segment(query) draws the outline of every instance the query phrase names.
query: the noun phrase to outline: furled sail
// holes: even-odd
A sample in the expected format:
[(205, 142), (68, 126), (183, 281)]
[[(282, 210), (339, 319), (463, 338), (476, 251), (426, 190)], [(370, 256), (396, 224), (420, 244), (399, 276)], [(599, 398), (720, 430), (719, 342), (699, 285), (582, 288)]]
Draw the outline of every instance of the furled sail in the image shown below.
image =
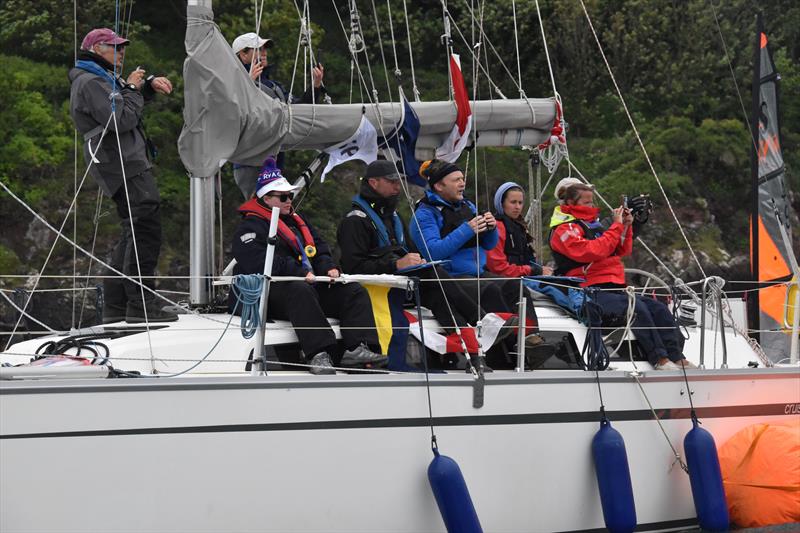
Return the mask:
[[(178, 144), (183, 164), (192, 176), (209, 176), (217, 171), (220, 161), (226, 160), (251, 165), (260, 165), (266, 156), (283, 150), (302, 149), (325, 149), (350, 137), (357, 131), (364, 113), (380, 135), (394, 131), (402, 113), (400, 103), (363, 104), (285, 104), (264, 94), (253, 83), (214, 22), (212, 8), (190, 3), (187, 8), (186, 57), (184, 65), (185, 94), (184, 125)], [(478, 132), (478, 146), (504, 146), (536, 145), (548, 139), (555, 116), (555, 101), (547, 99), (472, 101), (474, 125)], [(420, 159), (431, 154), (449, 136), (457, 117), (457, 108), (453, 101), (411, 103), (421, 123), (416, 147)]]
[[(759, 282), (778, 282), (790, 280), (792, 259), (790, 216), (791, 212), (780, 140), (778, 109), (778, 83), (780, 79), (768, 47), (768, 39), (762, 28), (759, 17), (755, 58), (756, 62), (753, 85), (753, 170), (754, 202), (751, 223), (751, 266), (754, 279)], [(765, 287), (758, 291), (756, 301), (761, 345), (767, 355), (774, 361), (784, 359), (789, 355), (790, 332), (784, 325), (788, 285), (780, 284)], [(779, 224), (783, 226), (788, 239), (783, 238)]]

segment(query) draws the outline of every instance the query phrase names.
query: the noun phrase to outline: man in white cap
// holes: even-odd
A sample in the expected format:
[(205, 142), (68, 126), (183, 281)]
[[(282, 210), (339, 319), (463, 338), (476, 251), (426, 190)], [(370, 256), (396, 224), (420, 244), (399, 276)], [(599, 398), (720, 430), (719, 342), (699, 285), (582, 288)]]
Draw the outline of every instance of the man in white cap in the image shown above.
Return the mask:
[[(312, 70), (312, 86), (299, 98), (294, 97), (282, 84), (272, 78), (273, 65), (268, 62), (268, 49), (274, 48), (274, 40), (262, 38), (254, 32), (248, 32), (235, 38), (231, 46), (233, 51), (237, 56), (253, 81), (264, 93), (284, 103), (302, 103), (306, 104), (315, 103), (321, 103), (327, 92), (323, 84), (324, 68), (321, 64), (315, 65)], [(253, 188), (259, 173), (259, 167), (243, 165), (234, 162), (234, 178), (245, 198), (249, 199), (253, 194)], [(278, 154), (277, 162), (279, 167), (283, 168), (283, 154)]]
[[(167, 77), (147, 76), (144, 69), (137, 67), (124, 80), (122, 72), (126, 48), (131, 42), (107, 28), (96, 28), (85, 36), (74, 67), (68, 72), (71, 83), (70, 112), (76, 128), (84, 139), (84, 155), (91, 174), (105, 194), (114, 201), (121, 223), (121, 236), (117, 241), (110, 260), (111, 266), (133, 278), (144, 277), (143, 283), (152, 289), (161, 244), (160, 195), (150, 166), (154, 150), (146, 135), (142, 121), (144, 105), (158, 93), (168, 95), (173, 89)], [(115, 277), (109, 276), (104, 281), (103, 322), (156, 322), (177, 320), (177, 315), (163, 310), (153, 294), (146, 290), (143, 304), (141, 289), (137, 284)], [(110, 121), (113, 108), (115, 119)]]
[[(631, 254), (633, 245), (633, 227), (634, 217), (627, 204), (612, 210), (613, 222), (606, 230), (599, 221), (599, 208), (594, 207), (594, 187), (570, 176), (561, 180), (556, 186), (555, 195), (560, 204), (555, 207), (550, 225), (551, 229), (549, 243), (556, 266), (555, 275), (580, 277), (584, 279), (580, 286), (602, 289), (594, 294), (595, 301), (602, 308), (604, 322), (626, 314), (628, 307), (623, 257)], [(656, 299), (636, 296), (632, 328), (639, 344), (656, 370), (676, 370), (682, 367), (694, 367), (682, 354), (684, 339), (668, 307)]]
[[(268, 317), (289, 320), (294, 328), (312, 374), (335, 374), (334, 365), (347, 367), (384, 366), (388, 357), (379, 353), (379, 344), (370, 300), (366, 290), (356, 283), (340, 284), (315, 283), (317, 275), (339, 278), (341, 272), (332, 259), (330, 247), (304, 217), (294, 212), (292, 202), (296, 188), (283, 177), (273, 158), (267, 158), (257, 183), (255, 196), (238, 208), (243, 218), (236, 230), (233, 239), (232, 251), (237, 263), (234, 270), (235, 274), (263, 273), (272, 207), (280, 208), (280, 217), (272, 271), (273, 276), (295, 276), (305, 281), (274, 282), (270, 286), (267, 308)], [(341, 353), (337, 347), (337, 339), (325, 316), (339, 318), (345, 351)], [(230, 302), (233, 312), (238, 312), (234, 286)]]

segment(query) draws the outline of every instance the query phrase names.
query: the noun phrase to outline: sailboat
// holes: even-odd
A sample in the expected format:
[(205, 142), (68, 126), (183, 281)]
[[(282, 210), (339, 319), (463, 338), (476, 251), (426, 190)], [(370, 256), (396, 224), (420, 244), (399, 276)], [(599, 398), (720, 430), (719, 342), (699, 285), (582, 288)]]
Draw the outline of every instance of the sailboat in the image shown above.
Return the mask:
[[(253, 360), (252, 353), (263, 348), (267, 357), (296, 349), (297, 338), (286, 323), (269, 322), (255, 339), (243, 339), (229, 314), (190, 312), (173, 324), (141, 326), (115, 324), (16, 343), (0, 355), (0, 442), (0, 529), (4, 531), (348, 531), (443, 531), (444, 525), (425, 475), (434, 447), (458, 459), (482, 525), (489, 531), (594, 531), (605, 524), (589, 445), (604, 412), (626, 439), (639, 530), (681, 530), (698, 524), (681, 445), (695, 411), (719, 444), (749, 424), (793, 420), (800, 405), (800, 367), (775, 364), (731, 326), (745, 315), (743, 305), (725, 308), (715, 280), (705, 280), (698, 302), (702, 305), (699, 325), (687, 327), (686, 357), (702, 365), (698, 370), (657, 372), (626, 353), (612, 357), (610, 369), (599, 373), (570, 370), (525, 371), (524, 357), (515, 370), (483, 375), (463, 373), (375, 373), (316, 376)], [(210, 0), (190, 0), (187, 10), (186, 123), (180, 142), (182, 158), (192, 177), (192, 303), (209, 302), (214, 286), (211, 176), (224, 158), (252, 164), (281, 147), (325, 148), (353, 134), (363, 114), (380, 130), (390, 130), (402, 116), (399, 104), (288, 107), (264, 97), (246, 79), (214, 22)], [(541, 143), (549, 137), (557, 108), (555, 99), (472, 102), (481, 142), (514, 145)], [(580, 354), (590, 330), (564, 309), (543, 297), (535, 301), (546, 338), (560, 341), (565, 352)], [(435, 148), (452, 128), (456, 113), (452, 102), (413, 104), (422, 125), (418, 149)], [(80, 359), (94, 364), (69, 365), (80, 353), (73, 340), (90, 335), (97, 357)], [(31, 359), (45, 342), (62, 343), (64, 356)], [(423, 332), (439, 328), (424, 309), (415, 310)], [(391, 277), (382, 282), (407, 287), (403, 277)]]

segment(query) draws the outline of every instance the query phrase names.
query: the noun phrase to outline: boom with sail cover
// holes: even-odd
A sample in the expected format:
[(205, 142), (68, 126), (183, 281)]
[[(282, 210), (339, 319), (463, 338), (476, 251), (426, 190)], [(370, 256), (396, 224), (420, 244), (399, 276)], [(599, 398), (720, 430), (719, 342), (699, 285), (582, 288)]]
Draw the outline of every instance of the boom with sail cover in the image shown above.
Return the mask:
[[(212, 288), (210, 277), (213, 273), (213, 187), (209, 180), (225, 160), (258, 167), (267, 156), (288, 150), (324, 150), (351, 138), (359, 128), (363, 115), (372, 125), (380, 137), (393, 132), (404, 113), (400, 102), (353, 104), (286, 104), (268, 96), (256, 87), (214, 22), (211, 0), (189, 0), (187, 5), (186, 56), (183, 72), (185, 90), (184, 124), (178, 143), (181, 160), (192, 178), (191, 185), (190, 301), (195, 305), (210, 302)], [(482, 146), (515, 146), (538, 145), (549, 138), (556, 111), (555, 99), (511, 99), (472, 101), (473, 126), (478, 130), (477, 145)], [(416, 156), (418, 160), (430, 158), (452, 131), (458, 115), (455, 101), (415, 102), (410, 104), (419, 119), (420, 127), (416, 145)]]
[[(790, 281), (792, 275), (791, 265), (794, 258), (792, 249), (790, 219), (791, 215), (779, 127), (778, 83), (780, 79), (768, 47), (768, 40), (759, 16), (758, 21), (753, 88), (753, 110), (752, 133), (753, 142), (752, 173), (754, 194), (751, 218), (751, 267), (754, 280), (761, 283)], [(788, 285), (777, 284), (764, 287), (757, 291), (755, 301), (760, 343), (766, 354), (775, 362), (788, 357), (791, 337), (784, 323)]]

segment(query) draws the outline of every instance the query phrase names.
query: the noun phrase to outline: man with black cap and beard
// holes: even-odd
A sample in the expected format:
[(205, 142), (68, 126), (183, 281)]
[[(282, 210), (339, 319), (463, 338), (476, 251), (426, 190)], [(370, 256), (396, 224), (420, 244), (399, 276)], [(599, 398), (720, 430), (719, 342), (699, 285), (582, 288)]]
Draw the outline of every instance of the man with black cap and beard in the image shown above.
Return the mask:
[[(406, 231), (406, 226), (396, 210), (398, 200), (402, 186), (401, 182), (402, 176), (393, 162), (385, 160), (378, 160), (368, 165), (359, 193), (353, 199), (352, 209), (341, 221), (338, 228), (337, 239), (341, 253), (341, 263), (344, 272), (352, 274), (403, 274), (406, 269), (414, 269), (409, 275), (421, 278), (420, 293), (422, 304), (431, 310), (434, 316), (448, 334), (453, 334), (457, 325), (474, 365), (483, 365), (485, 371), (492, 371), (478, 355), (478, 340), (472, 327), (486, 312), (478, 306), (477, 301), (457, 284), (449, 282), (451, 278), (447, 271), (437, 265), (424, 266), (427, 262), (415, 251)], [(518, 321), (514, 316), (503, 328), (497, 338), (501, 339), (511, 334)]]

